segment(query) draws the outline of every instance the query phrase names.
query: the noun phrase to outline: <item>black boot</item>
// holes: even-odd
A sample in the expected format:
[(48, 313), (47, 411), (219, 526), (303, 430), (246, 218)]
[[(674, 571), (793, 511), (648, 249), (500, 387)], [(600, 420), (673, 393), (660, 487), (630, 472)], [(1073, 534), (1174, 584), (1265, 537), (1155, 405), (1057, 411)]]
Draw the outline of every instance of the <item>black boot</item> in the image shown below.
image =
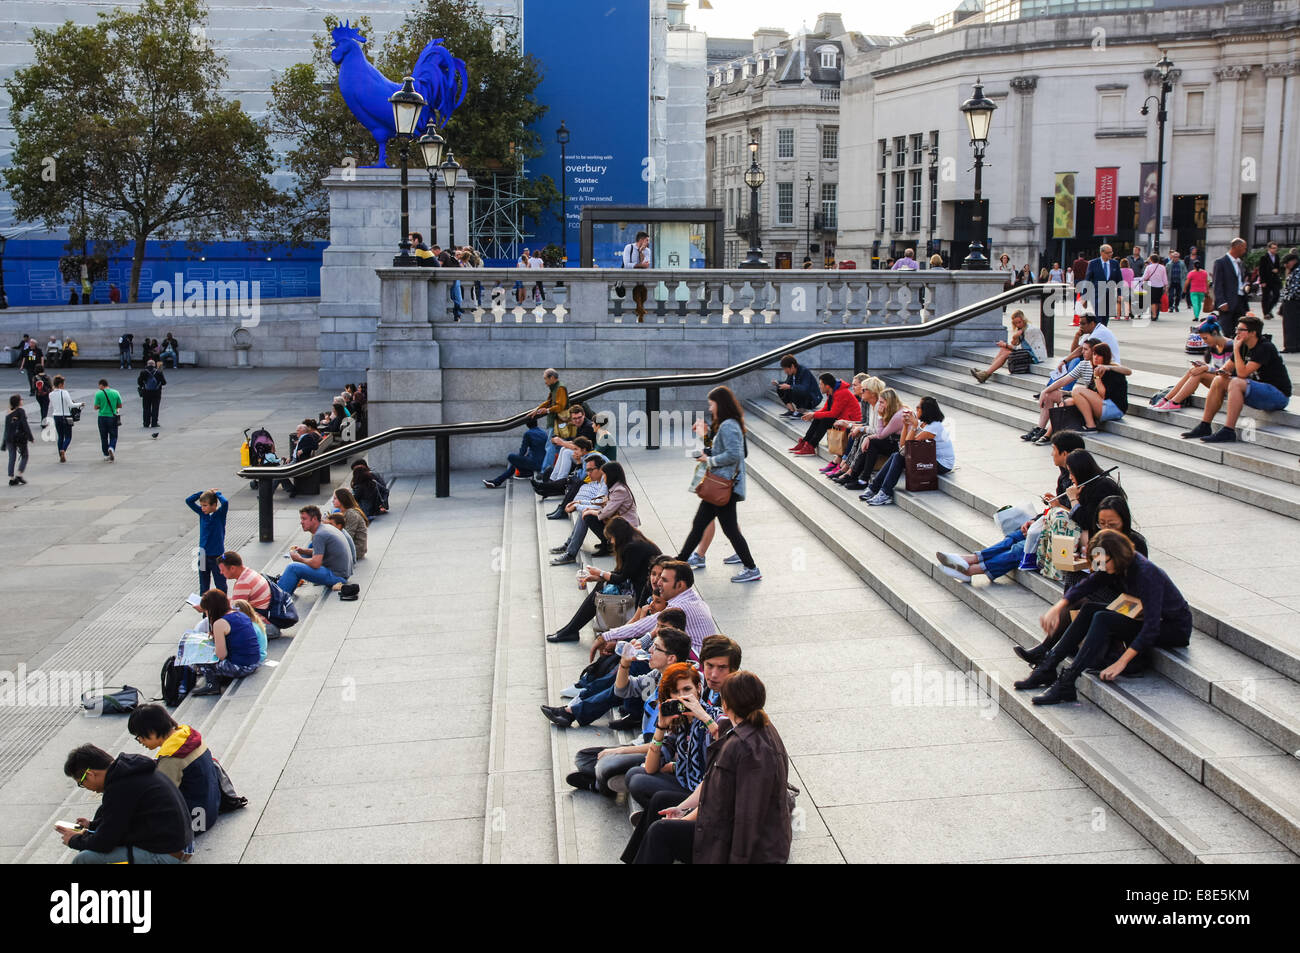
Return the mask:
[(567, 514), (562, 506), (547, 514), (546, 518), (549, 520), (561, 520), (566, 518)]
[(1046, 656), (1049, 649), (1048, 643), (1046, 641), (1031, 649), (1026, 649), (1018, 645), (1013, 647), (1015, 654), (1033, 667), (1037, 667), (1043, 660)]
[(1048, 690), (1032, 699), (1033, 705), (1051, 705), (1063, 702), (1077, 702), (1074, 673), (1067, 668), (1052, 684)]
[(1052, 685), (1057, 679), (1056, 671), (1058, 662), (1049, 656), (1037, 665), (1027, 678), (1015, 682), (1013, 687), (1017, 690), (1027, 690)]

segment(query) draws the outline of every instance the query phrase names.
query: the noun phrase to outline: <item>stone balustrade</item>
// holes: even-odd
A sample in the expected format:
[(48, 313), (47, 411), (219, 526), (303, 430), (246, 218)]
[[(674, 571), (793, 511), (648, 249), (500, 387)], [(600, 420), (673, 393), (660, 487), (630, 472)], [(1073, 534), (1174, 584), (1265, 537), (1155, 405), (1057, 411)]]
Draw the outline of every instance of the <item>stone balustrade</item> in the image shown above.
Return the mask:
[[(745, 270), (737, 269), (649, 270), (589, 269), (540, 270), (512, 269), (419, 269), (431, 284), (429, 321), (436, 324), (453, 321), (452, 281), (461, 282), (464, 322), (484, 324), (640, 324), (713, 326), (783, 325), (805, 327), (908, 325), (945, 313), (1001, 287), (987, 275), (940, 270), (914, 271)], [(636, 287), (644, 288), (644, 315), (637, 316)], [(981, 289), (975, 298), (958, 293), (962, 286)], [(481, 285), (481, 296), (475, 296), (475, 283)]]

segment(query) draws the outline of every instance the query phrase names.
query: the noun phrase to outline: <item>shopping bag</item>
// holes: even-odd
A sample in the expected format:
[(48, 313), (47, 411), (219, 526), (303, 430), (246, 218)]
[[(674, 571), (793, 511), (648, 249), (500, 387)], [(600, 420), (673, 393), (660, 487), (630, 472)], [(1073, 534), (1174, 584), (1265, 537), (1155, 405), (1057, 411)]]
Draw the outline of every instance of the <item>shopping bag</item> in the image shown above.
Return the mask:
[(909, 492), (919, 492), (939, 489), (936, 453), (936, 446), (934, 440), (912, 440), (905, 443), (903, 449), (905, 468), (905, 489)]

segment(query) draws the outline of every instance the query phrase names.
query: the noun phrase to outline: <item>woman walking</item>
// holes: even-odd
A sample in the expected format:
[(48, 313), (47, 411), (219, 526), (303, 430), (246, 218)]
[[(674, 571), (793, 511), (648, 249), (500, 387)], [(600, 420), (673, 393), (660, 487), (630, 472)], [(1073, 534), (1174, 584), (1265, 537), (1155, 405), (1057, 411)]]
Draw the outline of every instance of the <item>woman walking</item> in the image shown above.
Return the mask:
[(1200, 260), (1198, 259), (1191, 263), (1191, 268), (1184, 283), (1193, 311), (1193, 322), (1200, 321), (1202, 306), (1208, 290), (1209, 276)]
[(50, 412), (53, 417), (57, 438), (57, 447), (60, 463), (66, 462), (66, 454), (72, 438), (73, 416), (74, 408), (79, 411), (85, 404), (73, 401), (66, 387), (65, 377), (57, 374), (53, 379), (53, 390), (50, 396)]
[[(733, 392), (727, 386), (718, 386), (708, 393), (708, 404), (711, 418), (718, 424), (711, 448), (696, 452), (696, 458), (706, 461), (709, 474), (732, 482), (724, 500), (714, 503), (702, 498), (696, 513), (691, 530), (680, 551), (679, 559), (685, 561), (691, 556), (709, 524), (716, 518), (724, 534), (732, 544), (744, 567), (742, 572), (732, 577), (732, 582), (743, 583), (757, 581), (763, 577), (754, 560), (737, 521), (736, 504), (744, 499), (746, 490), (745, 433), (742, 410)], [(696, 434), (704, 435), (706, 427), (703, 421), (696, 421)]]
[[(3, 446), (8, 452), (8, 472), (10, 486), (27, 484), (23, 475), (29, 459), (29, 445), (34, 439), (28, 423), (26, 412), (22, 408), (22, 396), (14, 393), (10, 398), (10, 411), (4, 420)], [(15, 462), (18, 468), (15, 474)]]

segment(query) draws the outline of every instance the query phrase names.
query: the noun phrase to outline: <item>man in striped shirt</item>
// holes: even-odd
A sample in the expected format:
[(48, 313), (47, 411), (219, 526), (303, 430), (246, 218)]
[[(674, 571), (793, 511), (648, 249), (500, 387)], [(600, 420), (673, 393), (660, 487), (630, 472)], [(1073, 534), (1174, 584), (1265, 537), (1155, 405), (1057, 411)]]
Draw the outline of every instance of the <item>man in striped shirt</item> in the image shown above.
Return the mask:
[[(707, 604), (693, 587), (694, 579), (693, 571), (684, 561), (673, 560), (663, 564), (659, 584), (667, 606), (680, 608), (686, 616), (685, 631), (691, 640), (691, 659), (698, 659), (703, 640), (717, 631), (710, 609)], [(597, 650), (612, 651), (616, 642), (636, 638), (644, 651), (650, 651), (658, 621), (658, 612), (643, 618), (606, 632), (593, 645), (593, 658)]]
[(232, 604), (239, 599), (245, 599), (263, 615), (270, 605), (271, 598), (269, 583), (261, 574), (245, 566), (239, 554), (228, 550), (218, 560), (220, 571), (230, 583), (229, 599)]

